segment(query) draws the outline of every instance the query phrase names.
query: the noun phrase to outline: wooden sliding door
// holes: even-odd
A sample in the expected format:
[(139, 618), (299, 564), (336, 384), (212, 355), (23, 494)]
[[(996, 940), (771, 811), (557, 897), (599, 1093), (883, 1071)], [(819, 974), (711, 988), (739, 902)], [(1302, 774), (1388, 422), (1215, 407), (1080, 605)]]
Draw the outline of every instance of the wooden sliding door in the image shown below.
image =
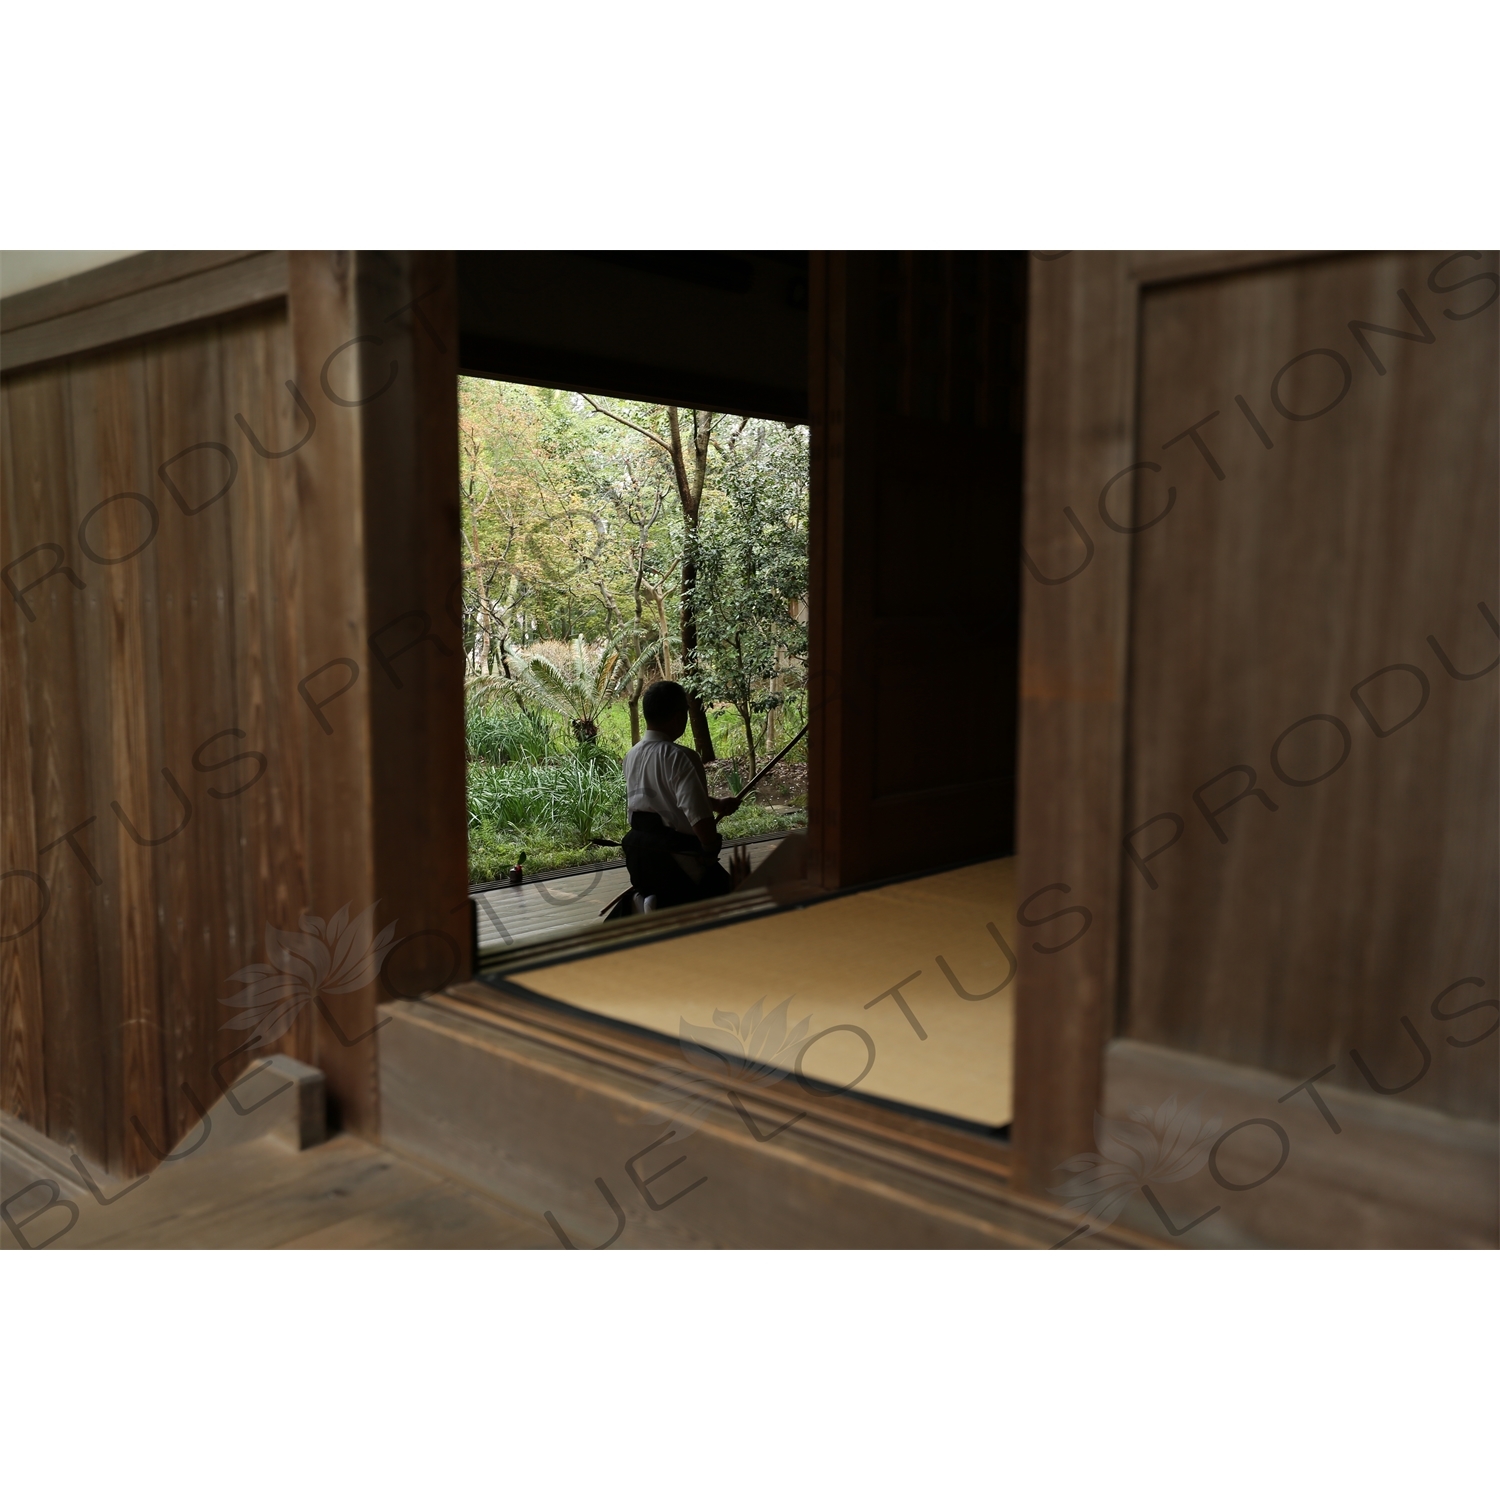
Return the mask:
[(812, 419), (810, 840), (812, 878), (828, 888), (1013, 851), (1021, 401), (1026, 263), (1020, 254), (814, 253), (811, 270)]

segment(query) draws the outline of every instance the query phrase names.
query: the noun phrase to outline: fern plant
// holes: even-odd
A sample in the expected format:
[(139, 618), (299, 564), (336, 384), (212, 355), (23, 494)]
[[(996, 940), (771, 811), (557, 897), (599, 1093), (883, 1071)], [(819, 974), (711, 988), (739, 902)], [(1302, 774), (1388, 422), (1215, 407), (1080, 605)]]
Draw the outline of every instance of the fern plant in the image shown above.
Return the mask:
[(630, 683), (656, 653), (655, 645), (636, 656), (623, 647), (619, 636), (599, 646), (587, 645), (581, 635), (567, 648), (560, 650), (549, 642), (518, 654), (523, 666), (513, 685), (522, 698), (567, 720), (577, 741), (592, 741), (598, 736), (598, 721), (610, 704), (627, 694)]

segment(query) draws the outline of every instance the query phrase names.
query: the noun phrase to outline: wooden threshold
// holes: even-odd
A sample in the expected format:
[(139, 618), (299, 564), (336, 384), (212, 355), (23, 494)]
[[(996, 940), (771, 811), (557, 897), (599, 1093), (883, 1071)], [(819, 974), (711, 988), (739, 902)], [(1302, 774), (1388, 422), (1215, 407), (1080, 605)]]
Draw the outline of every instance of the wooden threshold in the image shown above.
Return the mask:
[[(721, 1132), (739, 1147), (733, 1162), (749, 1194), (762, 1194), (772, 1203), (797, 1196), (798, 1173), (834, 1171), (843, 1181), (842, 1209), (829, 1208), (829, 1243), (877, 1247), (888, 1230), (877, 1209), (865, 1229), (847, 1201), (902, 1194), (908, 1211), (921, 1218), (924, 1195), (932, 1198), (932, 1243), (1045, 1248), (1066, 1238), (1077, 1221), (1058, 1205), (1020, 1196), (1010, 1188), (1010, 1147), (995, 1134), (853, 1095), (825, 1096), (786, 1075), (737, 1081), (719, 1090), (714, 1109)], [(487, 1045), (511, 1059), (525, 1057), (529, 1075), (552, 1074), (559, 1102), (527, 1117), (531, 1139), (549, 1149), (597, 1099), (606, 1099), (609, 1119), (620, 1120), (661, 1094), (663, 1079), (683, 1075), (684, 1055), (674, 1039), (661, 1037), (530, 994), (513, 980), (473, 981), (398, 1007), (407, 1019), (441, 1031), (449, 1021), (489, 1039)], [(1134, 1230), (1109, 1229), (1089, 1237), (1099, 1247), (1153, 1248), (1162, 1242)], [(609, 1148), (586, 1137), (571, 1149), (581, 1162), (608, 1160)], [(424, 1146), (400, 1124), (394, 1144), (421, 1154)], [(646, 1124), (636, 1130), (642, 1146), (671, 1127)], [(523, 1202), (525, 1189), (506, 1182), (507, 1196)], [(584, 1199), (591, 1193), (589, 1172), (579, 1166)], [(526, 1153), (526, 1143), (508, 1142), (508, 1154)], [(691, 1135), (682, 1142), (690, 1157), (698, 1150)], [(583, 1101), (578, 1079), (587, 1077), (589, 1100)], [(404, 1120), (412, 1111), (391, 1100)], [(436, 1156), (448, 1171), (464, 1169)]]
[(487, 980), (622, 949), (766, 915), (846, 894), (842, 892), (827, 892), (805, 881), (771, 888), (759, 888), (566, 933), (485, 956), (482, 975)]
[(489, 982), (520, 973), (756, 918), (916, 880), (1005, 856), (983, 855), (830, 889), (809, 880), (786, 881), (770, 887), (756, 887), (713, 899), (585, 929), (483, 956), (476, 977)]
[[(734, 1091), (750, 1107), (763, 1104), (771, 1115), (804, 1113), (809, 1133), (880, 1160), (906, 1151), (910, 1164), (936, 1180), (1004, 1185), (1010, 1179), (1010, 1146), (1001, 1134), (853, 1094), (821, 1095), (790, 1076), (735, 1084)], [(545, 1041), (559, 1050), (604, 1065), (627, 1076), (655, 1083), (662, 1067), (682, 1067), (683, 1055), (677, 1041), (546, 998), (507, 981), (502, 988), (472, 981), (431, 999), (469, 1013), (480, 1012), (500, 1028)]]

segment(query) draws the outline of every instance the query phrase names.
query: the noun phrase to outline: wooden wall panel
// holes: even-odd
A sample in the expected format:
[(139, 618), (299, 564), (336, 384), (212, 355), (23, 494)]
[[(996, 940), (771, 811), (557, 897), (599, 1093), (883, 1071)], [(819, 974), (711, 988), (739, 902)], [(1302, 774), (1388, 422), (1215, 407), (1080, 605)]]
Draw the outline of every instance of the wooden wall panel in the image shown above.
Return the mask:
[[(342, 662), (354, 663), (353, 685), (321, 713), (328, 727), (307, 723), (301, 744), (306, 801), (309, 909), (324, 922), (346, 906), (352, 918), (378, 900), (372, 825), (371, 742), (365, 638), (369, 630), (362, 559), (366, 543), (360, 444), (362, 409), (340, 405), (319, 394), (321, 378), (339, 379), (337, 390), (356, 402), (369, 393), (357, 379), (358, 359), (340, 360), (336, 374), (329, 363), (335, 352), (360, 334), (354, 297), (355, 256), (302, 251), (289, 256), (292, 352), (296, 383), (316, 409), (318, 430), (294, 455), (303, 587), (297, 624), (298, 674), (314, 701), (322, 702), (350, 677)], [(327, 996), (324, 1003), (351, 1043), (343, 1046), (322, 1016), (316, 1022), (316, 1061), (325, 1071), (330, 1092), (351, 1129), (374, 1130), (376, 1115), (372, 1092), (375, 1073), (372, 996)]]
[(810, 567), (812, 699), (810, 821), (813, 877), (829, 888), (1011, 851), (1013, 842), (1022, 348), (1024, 335), (1024, 261), (1007, 254), (838, 254), (813, 256), (812, 317), (814, 443)]
[(88, 585), (78, 598), (82, 609), (80, 703), (56, 730), (85, 738), (89, 809), (98, 816), (97, 935), (101, 965), (105, 1114), (110, 1124), (110, 1161), (133, 1173), (152, 1165), (140, 1132), (161, 1143), (166, 1131), (159, 948), (163, 914), (155, 878), (156, 856), (145, 840), (164, 837), (180, 823), (181, 811), (165, 778), (160, 704), (158, 559), (154, 545), (143, 545), (161, 508), (130, 498), (155, 491), (143, 354), (136, 349), (81, 360), (66, 372), (75, 479), (69, 541)]
[[(45, 1131), (47, 1120), (44, 1045), (44, 1012), (41, 995), (40, 942), (33, 919), (44, 920), (49, 896), (26, 870), (35, 848), (34, 832), (37, 822), (33, 791), (34, 772), (28, 706), (19, 691), (12, 689), (0, 694), (0, 872), (0, 931), (8, 938), (0, 947), (0, 1108)], [(0, 558), (18, 554), (12, 512), (17, 502), (17, 476), (9, 403), (0, 415)], [(0, 682), (20, 685), (25, 679), (25, 662), (20, 631), (9, 629), (0, 634)]]
[[(6, 870), (29, 869), (48, 885), (51, 900), (42, 923), (6, 948), (29, 951), (27, 1007), (42, 1020), (40, 1032), (28, 1032), (33, 1053), (26, 1066), (46, 1075), (46, 1107), (21, 1117), (63, 1140), (72, 1135), (95, 1160), (107, 1159), (103, 1025), (96, 917), (100, 829), (88, 788), (85, 737), (58, 727), (78, 719), (79, 675), (85, 664), (82, 603), (72, 582), (63, 575), (24, 592), (24, 612), (7, 591), (0, 598), (0, 629), (16, 673), (6, 672), (3, 697), (8, 725), (22, 724), (29, 751), (30, 786), (22, 790), (9, 781), (5, 806)], [(5, 559), (14, 560), (51, 536), (67, 549), (63, 559), (47, 553), (19, 563), (15, 578), (23, 586), (76, 554), (69, 528), (74, 480), (67, 383), (51, 372), (30, 372), (5, 382)], [(30, 923), (38, 909), (30, 897), (18, 911), (15, 894), (31, 884), (22, 876), (5, 882), (5, 933)], [(43, 1006), (43, 976), (52, 988)]]
[[(1167, 814), (1184, 818), (1182, 837), (1143, 873), (1128, 867), (1122, 1030), (1139, 1039), (1302, 1078), (1359, 1052), (1377, 1078), (1402, 1083), (1421, 1062), (1399, 1016), (1433, 1030), (1428, 1004), (1450, 981), (1472, 974), (1497, 983), (1497, 676), (1454, 681), (1426, 642), (1432, 634), (1470, 671), (1494, 659), (1498, 645), (1476, 605), (1497, 609), (1498, 368), (1495, 312), (1447, 320), (1482, 303), (1490, 284), (1439, 296), (1426, 283), (1441, 254), (1341, 256), (1146, 289), (1141, 304), (1141, 380), (1135, 456), (1164, 464), (1142, 487), (1140, 519), (1156, 514), (1169, 479), (1178, 493), (1172, 513), (1133, 539), (1127, 827)], [(1403, 1100), (1493, 1120), (1497, 1104), (1495, 1047), (1446, 1048), (1438, 1035), (1439, 1058)], [(1236, 765), (1251, 766), (1268, 803), (1251, 794), (1210, 822), (1194, 801), (1194, 790)], [(1408, 664), (1360, 690), (1383, 727), (1423, 705), (1412, 723), (1379, 737), (1365, 720), (1350, 688), (1396, 662)], [(1242, 771), (1199, 794), (1212, 809), (1244, 789)], [(1200, 433), (1208, 455), (1172, 438), (1217, 409)], [(1366, 330), (1361, 345), (1350, 321), (1409, 332), (1419, 341)], [(1149, 850), (1174, 831), (1164, 819), (1139, 840)], [(1243, 396), (1265, 437), (1235, 405)]]
[[(42, 923), (1, 947), (4, 1107), (119, 1174), (149, 1171), (222, 1090), (214, 1074), (250, 1033), (224, 1029), (235, 971), (274, 960), (266, 935), (379, 903), (379, 924), (395, 924), (400, 970), (303, 1006), (287, 1035), (262, 1044), (322, 1065), (344, 1123), (371, 1134), (377, 1129), (374, 1003), (465, 978), (469, 968), (460, 651), (443, 614), (459, 581), (453, 265), (450, 257), (306, 253), (209, 263), (153, 259), (116, 284), (151, 337), (93, 353), (53, 339), (54, 323), (97, 311), (99, 328), (120, 332), (115, 303), (82, 285), (25, 316), (39, 364), (9, 372), (4, 382), (4, 558), (22, 587), (60, 559), (69, 570), (16, 597), (3, 589), (6, 870), (40, 871), (53, 902)], [(36, 915), (35, 881), (6, 880), (0, 933), (16, 931)], [(250, 266), (245, 313), (204, 321), (235, 266)], [(327, 665), (347, 661), (358, 681), (319, 721), (307, 699), (327, 696)], [(381, 629), (420, 616), (425, 632)], [(43, 542), (61, 549), (15, 563)]]
[[(213, 725), (214, 733), (237, 727), (244, 736), (219, 738), (202, 756), (204, 764), (217, 765), (250, 748), (268, 757), (263, 775), (255, 762), (241, 762), (213, 774), (212, 783), (239, 812), (242, 880), (239, 941), (246, 952), (262, 947), (266, 921), (288, 928), (308, 906), (304, 739), (307, 710), (295, 687), (302, 674), (299, 634), (303, 564), (294, 448), (308, 427), (285, 383), (294, 369), (287, 317), (281, 312), (226, 323), (222, 333), (226, 403), (275, 458), (262, 460), (236, 421), (234, 450), (241, 459), (237, 504), (228, 511), (235, 568), (230, 606), (238, 688), (237, 717)], [(316, 1012), (302, 1011), (288, 1036), (283, 1050), (300, 1059), (316, 1058)]]
[[(1426, 1009), (1446, 982), (1472, 972), (1494, 986), (1495, 677), (1458, 682), (1444, 672), (1425, 637), (1447, 631), (1469, 672), (1494, 661), (1494, 637), (1477, 605), (1496, 598), (1494, 257), (1331, 257), (1275, 253), (1074, 253), (1033, 260), (1030, 302), (1018, 853), (1021, 889), (1081, 908), (1073, 942), (1042, 934), (1019, 953), (1015, 1146), (1018, 1186), (1042, 1194), (1065, 1157), (1092, 1148), (1104, 1044), (1122, 1023), (1133, 1035), (1306, 1077), (1334, 1056), (1352, 1076), (1351, 1048), (1383, 1078), (1407, 1077), (1419, 1061), (1398, 1017), (1424, 1018), (1444, 1064), (1413, 1098), (1456, 1112), (1493, 1113), (1494, 1042), (1465, 1057), (1444, 1046)], [(1356, 738), (1341, 777), (1304, 789), (1276, 780), (1268, 756), (1280, 730), (1314, 712), (1340, 715)], [(1432, 688), (1421, 718), (1386, 740), (1372, 733), (1348, 693), (1363, 677), (1396, 660), (1417, 664)], [(1229, 845), (1219, 845), (1192, 792), (1233, 764), (1252, 764), (1277, 813), (1247, 799), (1223, 814)], [(1162, 814), (1134, 848), (1147, 854), (1182, 821), (1181, 842), (1149, 861), (1154, 889), (1125, 852), (1125, 835)], [(1327, 416), (1303, 423), (1275, 410), (1271, 385), (1288, 411), (1306, 416), (1338, 392), (1344, 363), (1351, 391)], [(1417, 332), (1417, 342), (1362, 329), (1386, 374), (1350, 329), (1350, 320)], [(1401, 673), (1369, 687), (1394, 704)], [(1399, 290), (1412, 297), (1434, 338), (1427, 342)], [(1235, 402), (1243, 395), (1265, 440)], [(1310, 348), (1337, 351), (1294, 364)]]

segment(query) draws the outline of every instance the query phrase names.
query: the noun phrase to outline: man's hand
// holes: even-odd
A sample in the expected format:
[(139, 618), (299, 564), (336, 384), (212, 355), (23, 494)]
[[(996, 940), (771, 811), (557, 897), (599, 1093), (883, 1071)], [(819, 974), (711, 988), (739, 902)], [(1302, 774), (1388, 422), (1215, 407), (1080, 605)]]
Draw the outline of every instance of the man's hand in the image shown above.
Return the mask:
[(730, 816), (738, 810), (741, 805), (741, 800), (738, 796), (725, 799), (709, 798), (710, 805), (717, 818), (722, 818)]

